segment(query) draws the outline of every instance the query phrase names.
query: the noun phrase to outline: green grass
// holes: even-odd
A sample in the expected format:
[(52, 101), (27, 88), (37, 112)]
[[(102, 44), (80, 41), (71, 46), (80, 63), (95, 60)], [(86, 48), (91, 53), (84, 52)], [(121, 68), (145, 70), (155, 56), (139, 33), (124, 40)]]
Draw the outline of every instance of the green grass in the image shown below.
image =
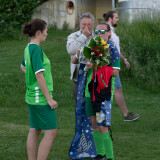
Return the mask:
[[(1, 41), (0, 46), (0, 143), (0, 160), (27, 160), (26, 144), (26, 140), (29, 128), (28, 110), (24, 100), (25, 92), (25, 77), (20, 68), (20, 64), (23, 57), (23, 51), (28, 41), (24, 37), (21, 41), (13, 40), (9, 40)], [(112, 129), (114, 140), (114, 148), (115, 160), (158, 160), (159, 158), (159, 152), (160, 140), (159, 136), (160, 132), (160, 109), (159, 111), (160, 103), (160, 94), (151, 93), (150, 91), (144, 90), (134, 85), (130, 78), (122, 79), (123, 91), (129, 110), (141, 114), (141, 118), (134, 122), (123, 122), (123, 116), (118, 106), (114, 102), (112, 112)], [(58, 119), (58, 134), (53, 144), (48, 160), (69, 160), (68, 153), (70, 145), (74, 135), (75, 125), (75, 108), (72, 93), (72, 82), (70, 79), (70, 58), (66, 51), (66, 39), (70, 32), (68, 31), (59, 31), (49, 30), (49, 35), (46, 41), (41, 45), (51, 62), (54, 85), (54, 98), (59, 104), (59, 108), (57, 109)], [(44, 134), (42, 133), (39, 139), (40, 140)]]
[(160, 75), (158, 71), (160, 70), (160, 44), (159, 46), (160, 37), (159, 33), (160, 29), (160, 18), (158, 12), (154, 15), (152, 20), (148, 20), (148, 16), (146, 19), (144, 15), (140, 15), (144, 18), (135, 19), (132, 23), (128, 23), (124, 22), (120, 23), (116, 29), (116, 31), (118, 34), (120, 38), (121, 46), (121, 51), (125, 56), (127, 58), (131, 65), (131, 69), (128, 71), (125, 70), (121, 72), (125, 77), (132, 77), (132, 78), (136, 84), (137, 85), (147, 89), (152, 90), (152, 92), (158, 93), (159, 92), (160, 82), (159, 84), (160, 79)]

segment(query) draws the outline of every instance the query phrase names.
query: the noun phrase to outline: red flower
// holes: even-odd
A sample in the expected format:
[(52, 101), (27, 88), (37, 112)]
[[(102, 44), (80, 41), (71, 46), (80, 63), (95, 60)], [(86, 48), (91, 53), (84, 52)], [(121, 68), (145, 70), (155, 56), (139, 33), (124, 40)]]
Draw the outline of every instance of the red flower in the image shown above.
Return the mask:
[(97, 51), (98, 47), (97, 45), (94, 49), (94, 53), (97, 53), (95, 54), (99, 55), (103, 52), (100, 50), (101, 51)]

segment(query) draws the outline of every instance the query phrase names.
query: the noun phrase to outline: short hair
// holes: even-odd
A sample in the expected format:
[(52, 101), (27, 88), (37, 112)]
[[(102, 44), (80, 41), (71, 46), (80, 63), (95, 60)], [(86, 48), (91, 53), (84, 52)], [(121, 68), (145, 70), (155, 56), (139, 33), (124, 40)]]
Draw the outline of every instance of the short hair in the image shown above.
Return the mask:
[(107, 29), (107, 31), (108, 31), (112, 30), (110, 29), (110, 25), (106, 23), (100, 23), (96, 26), (101, 25), (105, 25)]
[(108, 12), (103, 14), (103, 16), (106, 22), (108, 22), (109, 18), (112, 18), (113, 20), (113, 14), (117, 12), (113, 11), (108, 11)]
[(87, 18), (92, 19), (93, 23), (95, 22), (95, 18), (94, 17), (90, 12), (87, 12), (83, 14), (80, 18), (80, 23), (81, 21), (84, 17)]

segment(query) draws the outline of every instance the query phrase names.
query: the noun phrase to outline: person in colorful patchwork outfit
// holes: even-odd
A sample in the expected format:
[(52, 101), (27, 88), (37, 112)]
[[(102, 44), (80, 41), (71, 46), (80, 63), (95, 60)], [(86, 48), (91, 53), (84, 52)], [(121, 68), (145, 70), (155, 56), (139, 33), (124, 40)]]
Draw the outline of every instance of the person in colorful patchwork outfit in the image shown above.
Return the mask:
[[(109, 72), (110, 78), (109, 76), (109, 81), (108, 88), (110, 88), (107, 92), (106, 100), (105, 100), (101, 103), (100, 110), (97, 111), (93, 106), (89, 87), (91, 83), (92, 74), (95, 67), (95, 65), (91, 62), (86, 64), (87, 68), (88, 68), (87, 81), (85, 89), (85, 98), (86, 112), (87, 116), (90, 116), (90, 120), (92, 124), (93, 130), (93, 137), (97, 155), (93, 160), (105, 160), (107, 157), (107, 160), (114, 160), (113, 149), (112, 140), (110, 135), (111, 117), (111, 98), (114, 94), (110, 94), (112, 89), (112, 93), (114, 92), (114, 85), (115, 77), (119, 74), (120, 64), (120, 58), (119, 53), (116, 47), (113, 42), (109, 40), (109, 39), (111, 35), (110, 27), (107, 23), (103, 23), (98, 25), (95, 31), (95, 34), (101, 36), (103, 40), (107, 41), (109, 45), (110, 51), (112, 52), (111, 57), (111, 62), (110, 67), (108, 66), (107, 72)], [(74, 56), (72, 58), (72, 63), (78, 63), (79, 54), (78, 54)]]
[[(58, 107), (58, 103), (54, 100), (52, 95), (53, 89), (53, 82), (52, 78), (50, 62), (46, 55), (40, 47), (41, 42), (45, 41), (47, 34), (47, 23), (40, 19), (35, 19), (30, 22), (24, 25), (22, 30), (23, 34), (30, 36), (30, 42), (26, 47), (24, 53), (24, 57), (20, 67), (25, 74), (26, 84), (27, 89), (26, 92), (25, 100), (28, 106), (29, 113), (30, 127), (29, 133), (27, 139), (27, 144), (28, 160), (42, 160), (47, 159), (52, 143), (55, 138), (57, 134), (57, 125), (56, 108)], [(38, 137), (42, 129), (44, 131), (44, 135), (38, 147)], [(38, 149), (38, 154), (37, 152)]]
[(71, 72), (71, 78), (73, 81), (73, 95), (76, 106), (75, 107), (76, 121), (75, 130), (75, 134), (72, 141), (69, 151), (69, 157), (72, 159), (76, 159), (91, 158), (91, 159), (97, 155), (96, 151), (92, 134), (93, 128), (92, 130), (92, 125), (89, 118), (86, 114), (85, 97), (84, 99), (86, 79), (86, 74), (84, 70), (85, 64), (81, 63), (72, 63), (72, 58), (75, 57), (76, 61), (77, 50), (79, 50), (83, 49), (83, 46), (88, 44), (92, 37), (96, 36), (95, 35), (93, 31), (94, 24), (95, 20), (93, 15), (89, 12), (87, 12), (80, 16), (80, 30), (70, 34), (67, 38), (67, 46), (66, 44), (67, 51), (70, 56), (71, 60), (70, 66)]

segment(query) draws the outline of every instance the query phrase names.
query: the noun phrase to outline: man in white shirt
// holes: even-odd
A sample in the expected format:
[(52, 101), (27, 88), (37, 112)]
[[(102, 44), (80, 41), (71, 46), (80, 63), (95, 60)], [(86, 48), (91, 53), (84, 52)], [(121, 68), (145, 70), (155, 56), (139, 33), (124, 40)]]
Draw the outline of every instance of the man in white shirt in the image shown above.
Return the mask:
[[(114, 27), (117, 27), (119, 21), (118, 14), (114, 11), (108, 11), (108, 12), (103, 14), (103, 16), (107, 24), (108, 23), (110, 25), (111, 29), (111, 38), (110, 40), (114, 42), (120, 54), (120, 58), (124, 63), (125, 64), (127, 69), (131, 68), (129, 63), (122, 53), (120, 51), (120, 43), (119, 38), (116, 34), (114, 30)], [(122, 91), (122, 86), (121, 84), (119, 74), (115, 79), (115, 86), (114, 95), (117, 103), (123, 113), (124, 119), (124, 121), (133, 121), (139, 118), (140, 116), (139, 114), (135, 114), (132, 112), (128, 112), (128, 111), (125, 101)]]
[[(94, 36), (93, 33), (94, 22), (94, 18), (92, 14), (88, 12), (84, 14), (80, 17), (80, 30), (69, 35), (67, 39), (67, 50), (70, 55), (71, 59), (76, 53), (78, 48), (79, 49), (80, 49), (82, 45), (87, 45), (92, 37)], [(75, 102), (76, 102), (77, 86), (77, 81), (79, 68), (79, 64), (73, 64), (71, 61), (70, 64), (71, 74), (71, 78), (73, 81), (73, 94)]]

